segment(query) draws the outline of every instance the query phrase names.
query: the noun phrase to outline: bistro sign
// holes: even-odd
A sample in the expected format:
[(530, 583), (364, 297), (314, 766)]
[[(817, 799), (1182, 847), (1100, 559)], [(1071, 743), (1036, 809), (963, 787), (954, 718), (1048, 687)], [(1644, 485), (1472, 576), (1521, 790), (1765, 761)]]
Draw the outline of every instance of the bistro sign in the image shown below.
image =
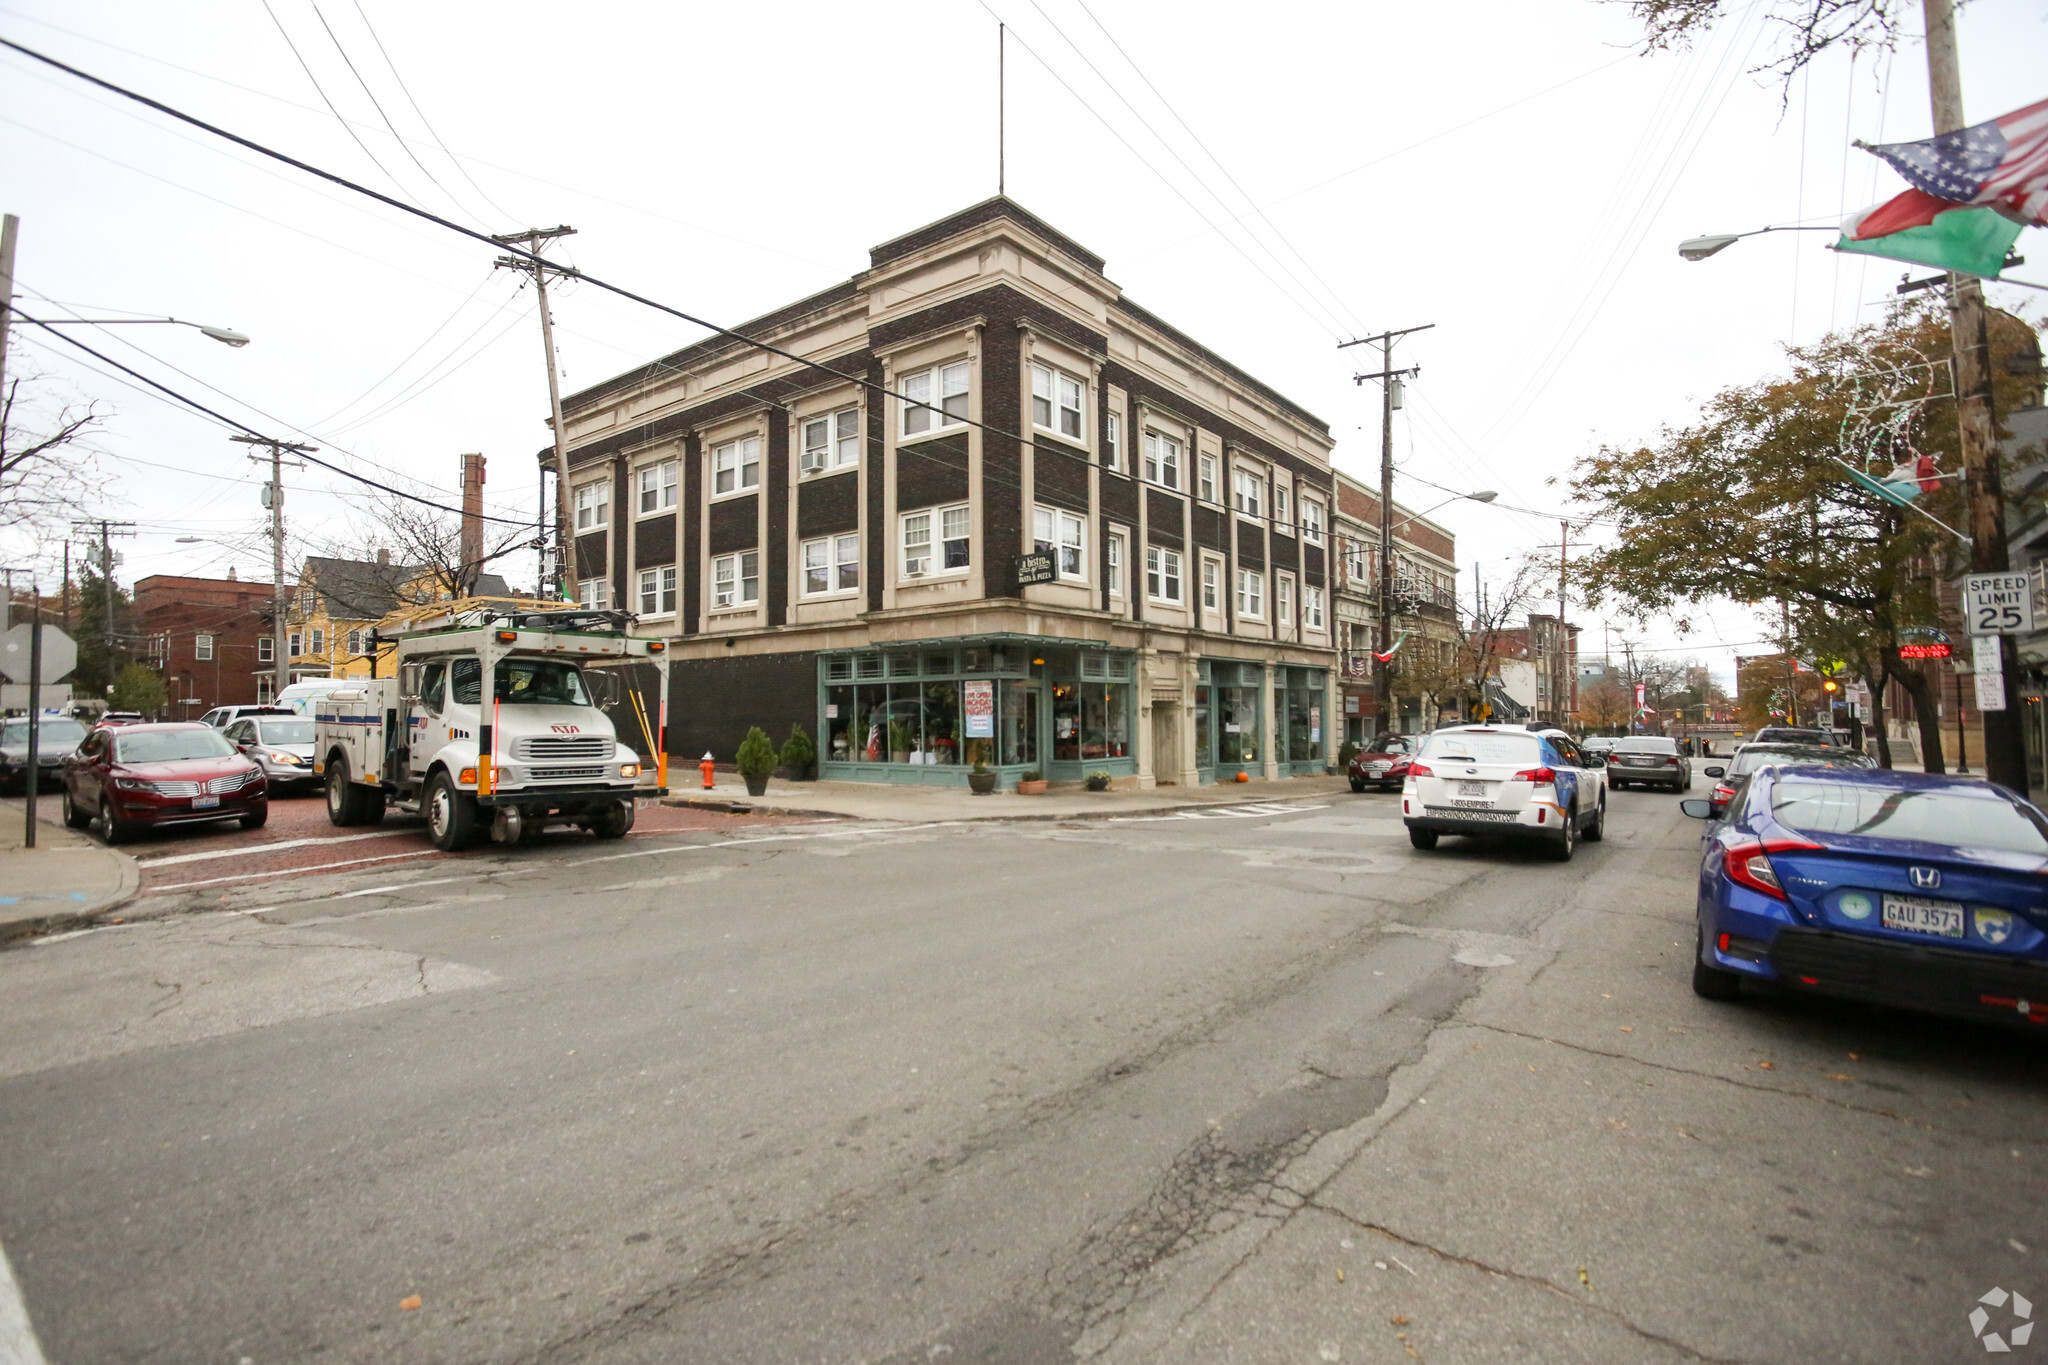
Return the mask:
[(1053, 553), (1047, 552), (1034, 552), (1018, 555), (1015, 560), (1015, 577), (1019, 586), (1054, 582), (1057, 578)]

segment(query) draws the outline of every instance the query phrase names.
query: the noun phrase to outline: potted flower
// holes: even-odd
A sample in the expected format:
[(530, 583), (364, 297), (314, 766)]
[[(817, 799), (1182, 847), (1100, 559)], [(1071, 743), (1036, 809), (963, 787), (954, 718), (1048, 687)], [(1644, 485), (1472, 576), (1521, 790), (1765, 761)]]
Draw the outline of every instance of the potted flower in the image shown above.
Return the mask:
[(1086, 782), (1087, 790), (1093, 792), (1100, 792), (1108, 790), (1112, 775), (1107, 770), (1098, 770), (1088, 774)]
[(1049, 784), (1040, 771), (1033, 769), (1023, 772), (1019, 778), (1016, 790), (1019, 795), (1035, 795), (1045, 793)]
[(757, 726), (751, 728), (737, 750), (736, 764), (745, 782), (749, 795), (758, 797), (766, 794), (768, 780), (776, 765), (778, 756), (775, 747), (762, 730)]
[(891, 720), (888, 724), (889, 749), (891, 763), (903, 764), (909, 762), (912, 739), (910, 727), (901, 721)]
[(996, 784), (996, 775), (983, 761), (977, 760), (969, 774), (968, 780), (970, 792), (975, 795), (986, 795), (993, 792)]
[(809, 736), (801, 725), (792, 725), (789, 736), (780, 750), (780, 763), (783, 771), (790, 780), (807, 781), (815, 777), (816, 750)]

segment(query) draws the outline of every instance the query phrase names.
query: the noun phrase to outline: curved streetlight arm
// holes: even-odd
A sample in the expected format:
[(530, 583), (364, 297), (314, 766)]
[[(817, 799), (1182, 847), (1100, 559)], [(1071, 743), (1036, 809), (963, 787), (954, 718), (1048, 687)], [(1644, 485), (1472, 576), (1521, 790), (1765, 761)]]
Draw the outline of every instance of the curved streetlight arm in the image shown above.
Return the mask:
[(1490, 503), (1499, 495), (1493, 490), (1483, 490), (1475, 493), (1460, 493), (1422, 512), (1414, 513), (1392, 524), (1388, 530), (1392, 531), (1413, 521), (1427, 517), (1434, 512), (1461, 500), (1470, 500), (1482, 503)]
[(54, 326), (77, 325), (101, 326), (116, 325), (181, 325), (191, 327), (212, 339), (237, 348), (248, 345), (250, 337), (231, 329), (168, 317), (160, 318), (76, 319), (45, 320), (45, 325)]
[(1685, 240), (1678, 245), (1679, 254), (1687, 261), (1700, 261), (1712, 256), (1737, 241), (1747, 237), (1773, 232), (1794, 231), (1818, 231), (1840, 233), (1839, 226), (1811, 226), (1787, 225), (1783, 226), (1769, 226), (1748, 232), (1732, 234), (1712, 234)]

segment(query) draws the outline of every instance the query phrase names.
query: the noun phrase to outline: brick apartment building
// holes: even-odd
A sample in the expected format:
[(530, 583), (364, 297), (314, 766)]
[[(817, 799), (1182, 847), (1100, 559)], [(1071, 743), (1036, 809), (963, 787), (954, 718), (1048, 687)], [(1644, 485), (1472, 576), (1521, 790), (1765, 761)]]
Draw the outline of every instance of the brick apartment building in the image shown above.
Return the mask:
[(134, 608), (142, 633), (154, 639), (170, 699), (166, 719), (195, 719), (216, 705), (253, 704), (268, 699), (268, 679), (272, 669), (272, 583), (241, 581), (231, 574), (226, 580), (153, 574), (138, 581), (133, 590)]
[(1460, 634), (1456, 598), (1456, 538), (1445, 528), (1395, 504), (1393, 511), (1395, 636), (1408, 633), (1394, 662), (1394, 715), (1380, 717), (1376, 690), (1374, 653), (1388, 648), (1379, 638), (1380, 502), (1378, 491), (1341, 472), (1337, 474), (1336, 553), (1337, 648), (1342, 652), (1341, 677), (1342, 739), (1361, 744), (1382, 733), (1419, 733), (1439, 723), (1433, 703), (1415, 683), (1423, 674), (1422, 661), (1445, 666), (1455, 658)]
[(996, 197), (872, 249), (868, 271), (738, 329), (838, 372), (831, 375), (724, 337), (698, 343), (564, 400), (578, 574), (585, 602), (634, 609), (644, 631), (673, 641), (672, 752), (729, 759), (751, 723), (780, 738), (797, 722), (818, 737), (822, 776), (960, 785), (977, 759), (1011, 779), (1030, 769), (1064, 781), (1100, 771), (1138, 787), (1321, 771), (1330, 760), (1336, 665), (1328, 542), (1335, 500), (1327, 423), (1123, 296), (1099, 257), (1012, 201)]

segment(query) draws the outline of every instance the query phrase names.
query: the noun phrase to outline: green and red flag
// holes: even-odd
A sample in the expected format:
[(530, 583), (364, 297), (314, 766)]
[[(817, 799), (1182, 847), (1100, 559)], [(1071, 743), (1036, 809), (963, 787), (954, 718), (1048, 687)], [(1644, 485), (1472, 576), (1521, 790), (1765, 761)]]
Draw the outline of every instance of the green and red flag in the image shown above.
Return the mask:
[(1844, 223), (1837, 250), (1887, 258), (1996, 279), (2022, 226), (2048, 226), (2048, 99), (1992, 120), (1918, 142), (1872, 145), (1858, 143), (1888, 162), (1912, 187), (1888, 202), (1853, 215)]

